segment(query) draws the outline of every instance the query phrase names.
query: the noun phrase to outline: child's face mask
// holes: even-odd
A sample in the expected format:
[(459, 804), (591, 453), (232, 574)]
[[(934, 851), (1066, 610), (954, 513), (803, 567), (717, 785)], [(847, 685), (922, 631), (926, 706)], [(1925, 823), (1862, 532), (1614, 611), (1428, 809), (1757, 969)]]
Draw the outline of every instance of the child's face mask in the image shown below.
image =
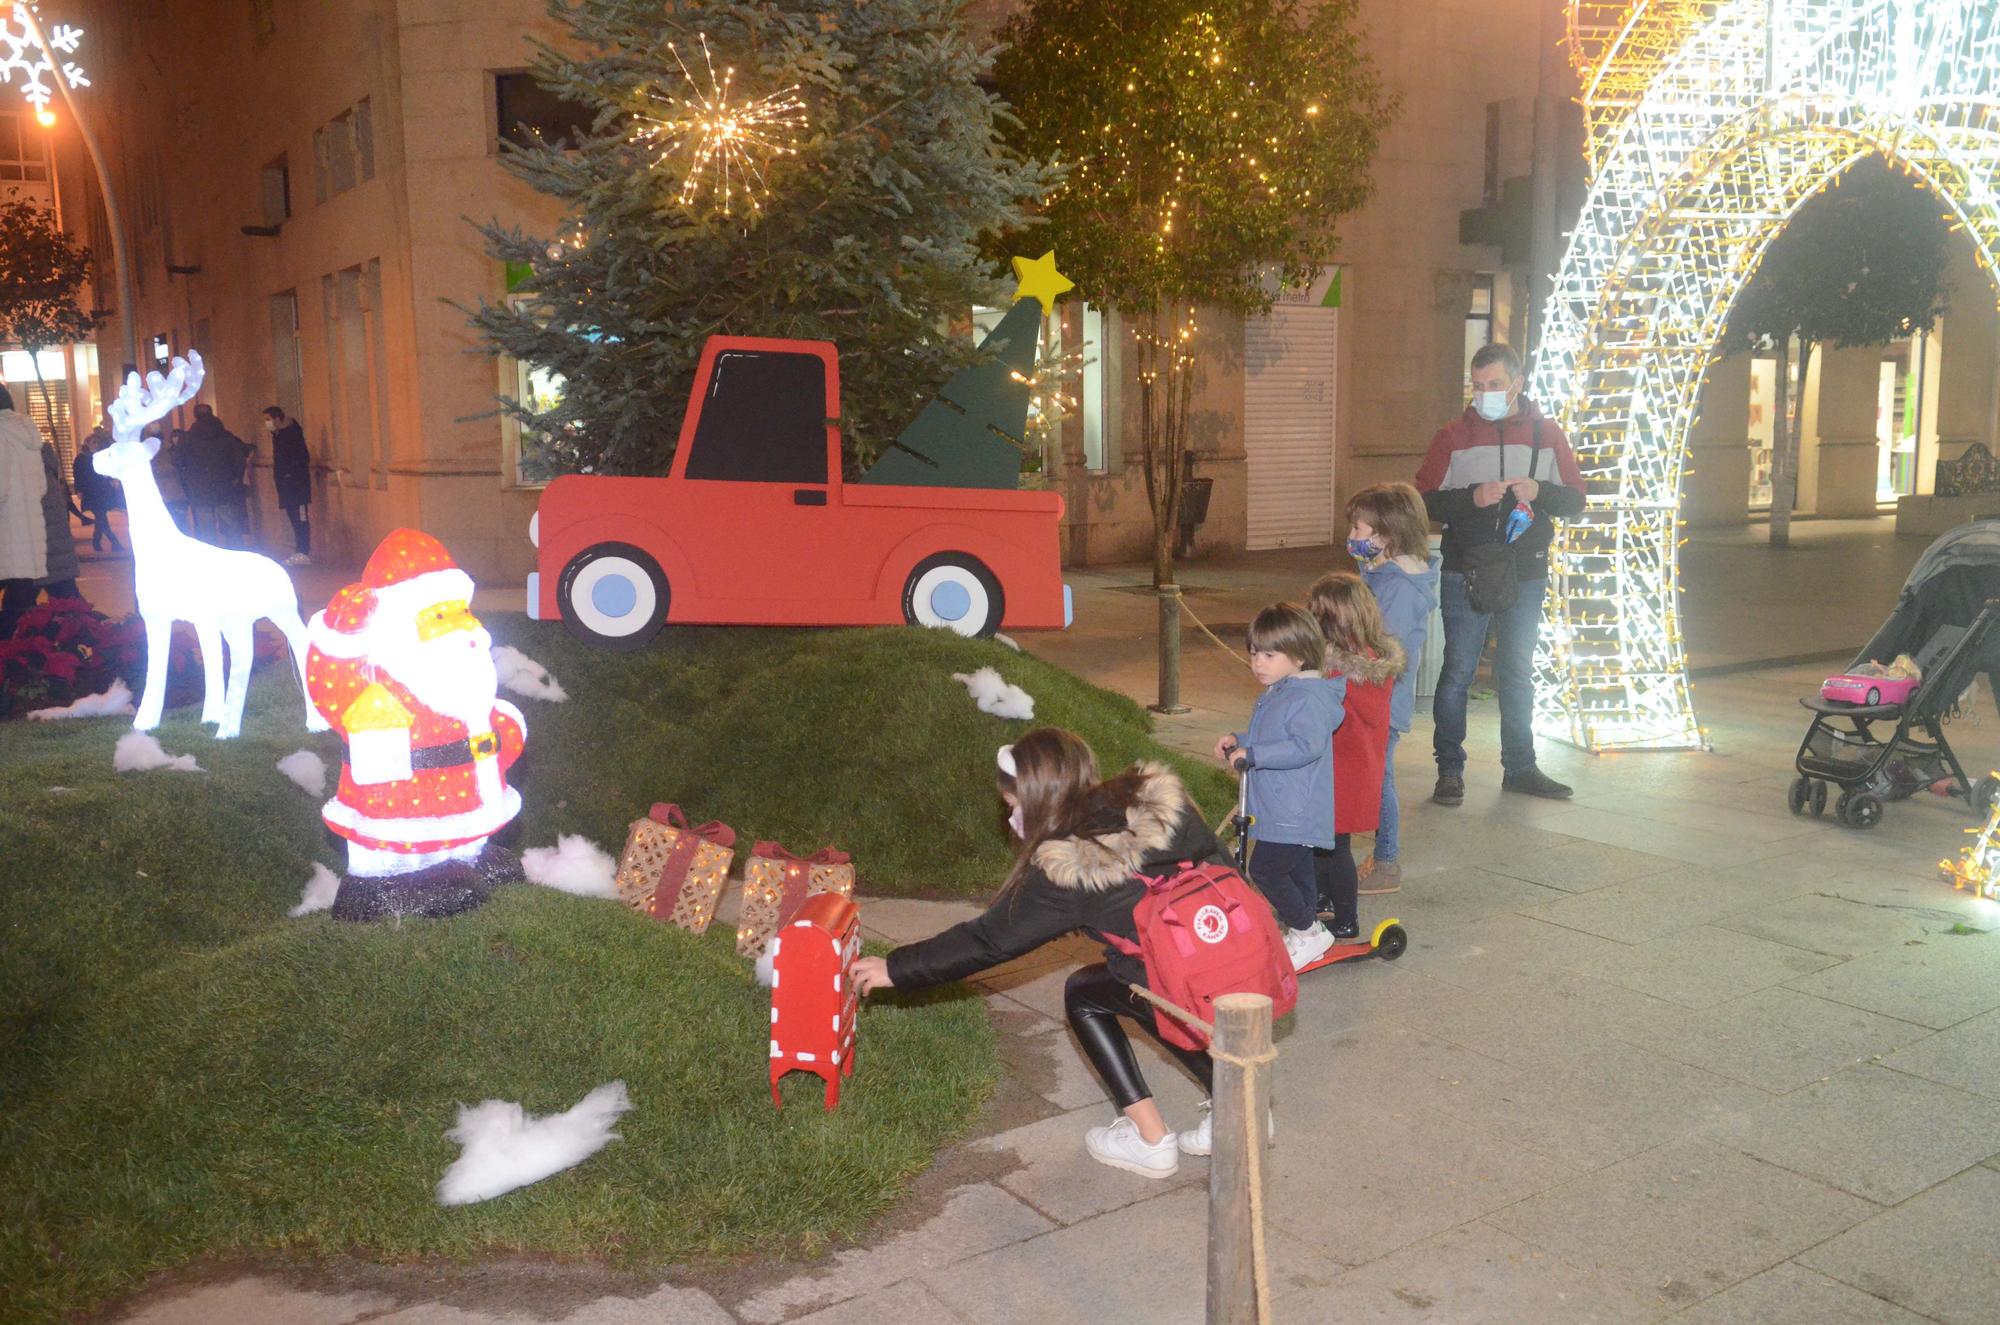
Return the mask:
[(1381, 548), (1374, 540), (1350, 537), (1346, 541), (1347, 550), (1356, 560), (1364, 563), (1373, 561), (1380, 553)]
[(1021, 804), (1017, 803), (1012, 806), (1008, 820), (1009, 827), (1017, 839), (1025, 839), (1025, 828), (1023, 810)]

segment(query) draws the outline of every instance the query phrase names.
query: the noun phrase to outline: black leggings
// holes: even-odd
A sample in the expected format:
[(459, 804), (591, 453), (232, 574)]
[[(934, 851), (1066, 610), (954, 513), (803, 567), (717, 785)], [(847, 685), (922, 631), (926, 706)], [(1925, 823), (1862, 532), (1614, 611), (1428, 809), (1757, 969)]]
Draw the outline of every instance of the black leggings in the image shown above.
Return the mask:
[[(1129, 1017), (1158, 1040), (1152, 1007), (1136, 996), (1125, 983), (1112, 974), (1103, 962), (1076, 969), (1068, 978), (1064, 996), (1066, 1016), (1085, 1053), (1121, 1111), (1151, 1097), (1120, 1019)], [(1187, 1068), (1207, 1093), (1212, 1091), (1213, 1062), (1206, 1051), (1184, 1049), (1161, 1040), (1161, 1045)]]
[(1314, 848), (1314, 864), (1320, 910), (1333, 912), (1335, 930), (1358, 925), (1358, 871), (1351, 849), (1349, 833), (1336, 835), (1336, 844), (1332, 849)]

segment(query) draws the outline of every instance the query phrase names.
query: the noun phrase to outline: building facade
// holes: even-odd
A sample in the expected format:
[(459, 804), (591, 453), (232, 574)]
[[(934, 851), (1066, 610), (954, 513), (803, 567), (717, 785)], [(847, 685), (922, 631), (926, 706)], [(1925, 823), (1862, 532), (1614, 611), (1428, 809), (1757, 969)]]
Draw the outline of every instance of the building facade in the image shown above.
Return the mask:
[[(123, 362), (128, 317), (144, 363), (197, 346), (211, 363), (206, 397), (235, 431), (261, 446), (253, 486), (268, 542), (285, 545), (257, 411), (276, 402), (302, 421), (316, 462), (316, 552), (358, 559), (396, 525), (418, 525), (441, 537), (476, 577), (516, 583), (532, 566), (526, 528), (537, 494), (516, 472), (517, 441), (497, 399), (534, 386), (521, 367), (495, 359), (467, 324), (465, 309), (507, 295), (506, 272), (486, 253), (475, 223), (493, 219), (551, 235), (562, 218), (554, 204), (509, 176), (498, 155), (506, 126), (554, 112), (523, 75), (535, 42), (560, 40), (541, 0), (209, 0), (169, 7), (77, 0), (94, 87), (81, 93), (108, 146), (134, 269), (133, 309), (115, 307), (107, 215), (69, 125), (56, 127), (54, 158), (73, 230), (99, 253), (96, 303), (110, 312), (96, 345), (61, 363), (76, 414), (87, 417)], [(1213, 482), (1195, 552), (1340, 542), (1344, 496), (1371, 482), (1411, 476), (1432, 432), (1464, 407), (1466, 358), (1486, 340), (1528, 341), (1529, 271), (1560, 258), (1560, 228), (1581, 202), (1582, 133), (1555, 0), (1444, 0), (1420, 6), (1361, 0), (1367, 46), (1403, 110), (1383, 138), (1372, 201), (1342, 223), (1339, 260), (1309, 289), (1284, 292), (1270, 318), (1206, 318), (1201, 333), (1191, 472)], [(1130, 329), (1079, 292), (1061, 311), (1064, 344), (1090, 353), (1051, 479), (1066, 495), (1065, 558), (1076, 564), (1146, 559), (1152, 530), (1137, 460), (1139, 399), (1129, 371)], [(1748, 520), (1754, 479), (1753, 364), (1717, 365), (1687, 491), (1691, 518), (1710, 523)], [(1993, 435), (1992, 300), (1942, 328), (1928, 450), (1911, 456), (1921, 486), (1930, 461)], [(1873, 425), (1848, 416), (1874, 396), (1851, 388), (1818, 410), (1806, 502), (1827, 513), (1858, 507)], [(1542, 161), (1555, 209), (1539, 240), (1531, 223), (1532, 166)], [(979, 0), (967, 20), (989, 33), (1020, 0)]]

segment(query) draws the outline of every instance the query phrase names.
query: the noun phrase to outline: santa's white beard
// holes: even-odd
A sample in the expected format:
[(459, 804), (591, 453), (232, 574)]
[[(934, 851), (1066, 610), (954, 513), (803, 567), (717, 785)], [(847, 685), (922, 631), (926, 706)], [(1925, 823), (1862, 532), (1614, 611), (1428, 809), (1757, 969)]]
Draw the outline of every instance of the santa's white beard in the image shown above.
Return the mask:
[(452, 631), (429, 641), (411, 641), (392, 650), (378, 651), (372, 660), (423, 705), (443, 715), (463, 722), (472, 733), (488, 730), (498, 690), (498, 674), (492, 658), (490, 633), (482, 627)]

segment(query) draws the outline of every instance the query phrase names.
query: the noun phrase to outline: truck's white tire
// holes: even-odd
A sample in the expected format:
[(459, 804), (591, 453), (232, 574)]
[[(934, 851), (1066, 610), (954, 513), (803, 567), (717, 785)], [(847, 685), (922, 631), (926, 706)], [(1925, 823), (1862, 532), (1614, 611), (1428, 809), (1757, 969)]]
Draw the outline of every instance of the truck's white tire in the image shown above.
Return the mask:
[(996, 579), (979, 560), (962, 553), (939, 553), (920, 562), (907, 579), (903, 597), (903, 612), (907, 624), (950, 630), (966, 637), (989, 637), (999, 628), (1004, 612), (1004, 595)]
[(669, 599), (668, 583), (656, 561), (642, 550), (622, 542), (592, 545), (572, 558), (563, 572), (556, 591), (562, 618), (574, 634), (613, 649), (633, 649), (650, 642), (666, 622)]

